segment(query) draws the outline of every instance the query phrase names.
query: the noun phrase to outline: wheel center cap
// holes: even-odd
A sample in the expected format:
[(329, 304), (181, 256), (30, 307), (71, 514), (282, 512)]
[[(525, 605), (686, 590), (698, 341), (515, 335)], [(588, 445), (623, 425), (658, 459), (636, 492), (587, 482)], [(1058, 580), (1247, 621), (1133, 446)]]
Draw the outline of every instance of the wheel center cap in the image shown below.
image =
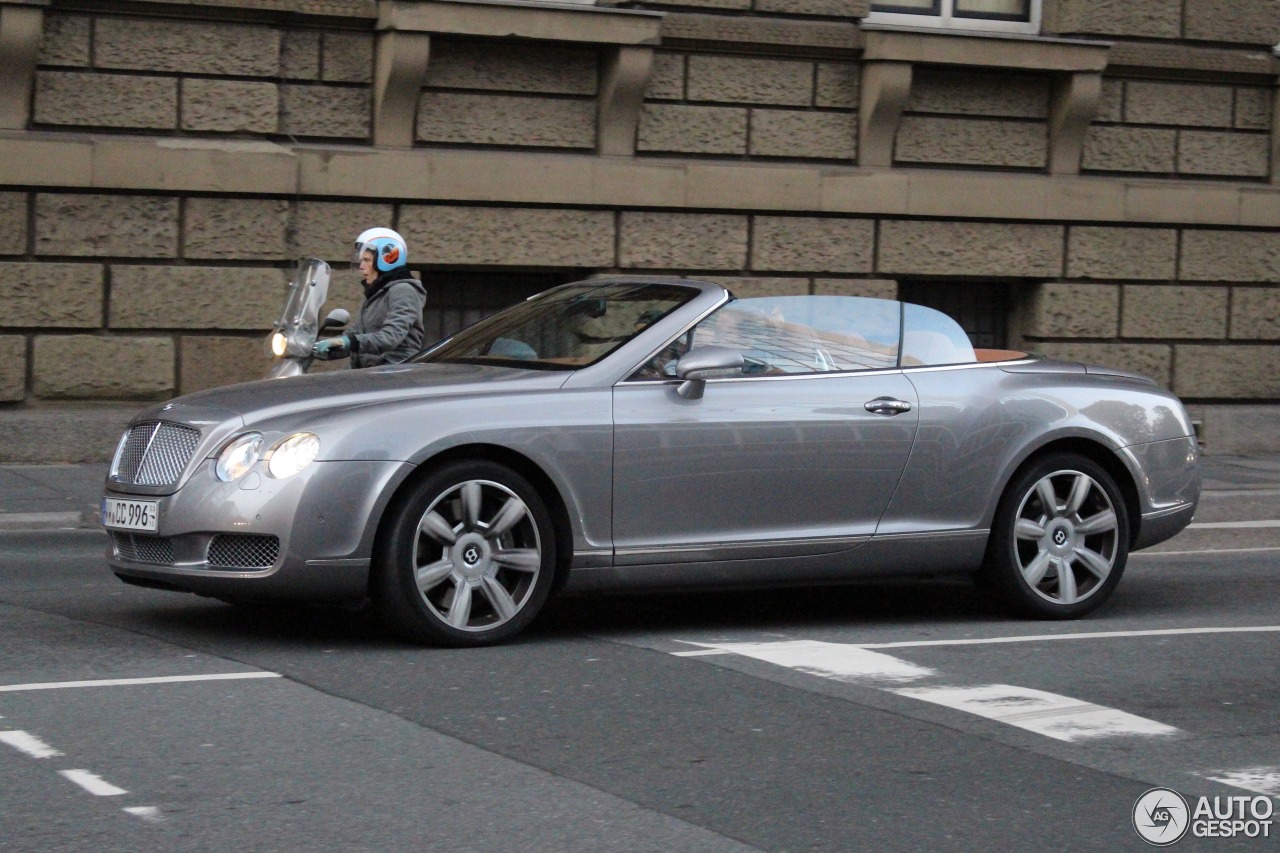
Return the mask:
[(460, 538), (453, 548), (452, 557), (455, 566), (465, 578), (474, 580), (481, 577), (488, 571), (490, 552), (488, 545), (481, 537), (472, 535)]
[(1075, 534), (1074, 527), (1068, 521), (1060, 519), (1051, 524), (1047, 531), (1048, 549), (1056, 556), (1065, 556), (1071, 554), (1075, 547)]

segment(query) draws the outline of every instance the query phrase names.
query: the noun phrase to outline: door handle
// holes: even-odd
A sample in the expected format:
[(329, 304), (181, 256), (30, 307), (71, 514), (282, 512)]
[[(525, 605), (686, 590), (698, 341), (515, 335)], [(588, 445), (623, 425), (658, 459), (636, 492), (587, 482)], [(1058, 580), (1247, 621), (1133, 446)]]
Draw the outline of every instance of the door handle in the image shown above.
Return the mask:
[(864, 408), (869, 412), (880, 415), (891, 416), (911, 411), (912, 406), (909, 402), (888, 397), (879, 397), (864, 403)]

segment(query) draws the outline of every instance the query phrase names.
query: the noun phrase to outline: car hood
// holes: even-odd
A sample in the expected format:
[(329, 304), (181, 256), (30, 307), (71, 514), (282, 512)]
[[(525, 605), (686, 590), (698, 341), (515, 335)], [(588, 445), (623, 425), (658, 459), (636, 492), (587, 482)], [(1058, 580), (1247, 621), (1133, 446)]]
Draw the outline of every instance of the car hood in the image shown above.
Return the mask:
[(360, 370), (348, 370), (244, 383), (186, 395), (142, 414), (139, 418), (185, 418), (186, 414), (220, 412), (237, 415), (247, 424), (282, 415), (331, 408), (350, 408), (393, 401), (462, 395), (506, 394), (560, 387), (569, 376), (568, 372), (527, 370), (507, 367), (459, 364), (398, 364)]

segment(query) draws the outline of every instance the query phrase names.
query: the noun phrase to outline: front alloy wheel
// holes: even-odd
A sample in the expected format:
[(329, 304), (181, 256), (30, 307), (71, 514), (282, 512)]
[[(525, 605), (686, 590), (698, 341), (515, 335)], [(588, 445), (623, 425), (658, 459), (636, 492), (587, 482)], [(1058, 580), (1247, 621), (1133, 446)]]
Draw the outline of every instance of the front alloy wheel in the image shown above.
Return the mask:
[(991, 584), (1004, 600), (1023, 613), (1044, 618), (1075, 618), (1099, 606), (1117, 585), (1127, 560), (1129, 533), (1126, 508), (1114, 481), (1102, 468), (1086, 458), (1071, 454), (1043, 459), (1015, 477), (1000, 504), (994, 526), (986, 571)]
[(475, 462), (449, 465), (425, 480), (398, 512), (391, 530), (390, 554), (380, 567), (381, 588), (378, 597), (392, 624), (415, 639), (455, 646), (488, 645), (512, 637), (531, 621), (547, 597), (554, 571), (554, 537), (547, 510), (537, 491), (515, 472), (493, 463)]

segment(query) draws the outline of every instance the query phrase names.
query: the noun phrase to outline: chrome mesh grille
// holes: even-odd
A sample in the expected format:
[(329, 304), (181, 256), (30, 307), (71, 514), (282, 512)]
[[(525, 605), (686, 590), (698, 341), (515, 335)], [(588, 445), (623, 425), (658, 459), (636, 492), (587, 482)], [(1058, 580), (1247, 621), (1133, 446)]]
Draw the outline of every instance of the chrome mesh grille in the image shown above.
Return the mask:
[(161, 537), (139, 535), (130, 533), (110, 532), (115, 554), (119, 558), (135, 562), (170, 565), (174, 562), (172, 543), (170, 539)]
[(274, 565), (279, 553), (279, 540), (277, 536), (242, 534), (217, 534), (210, 541), (207, 560), (208, 565), (227, 568), (256, 569), (269, 568)]
[(131, 427), (118, 453), (117, 459), (112, 469), (112, 477), (118, 482), (137, 485), (171, 485), (177, 482), (199, 443), (201, 433), (194, 428), (166, 422), (153, 421), (137, 424)]

